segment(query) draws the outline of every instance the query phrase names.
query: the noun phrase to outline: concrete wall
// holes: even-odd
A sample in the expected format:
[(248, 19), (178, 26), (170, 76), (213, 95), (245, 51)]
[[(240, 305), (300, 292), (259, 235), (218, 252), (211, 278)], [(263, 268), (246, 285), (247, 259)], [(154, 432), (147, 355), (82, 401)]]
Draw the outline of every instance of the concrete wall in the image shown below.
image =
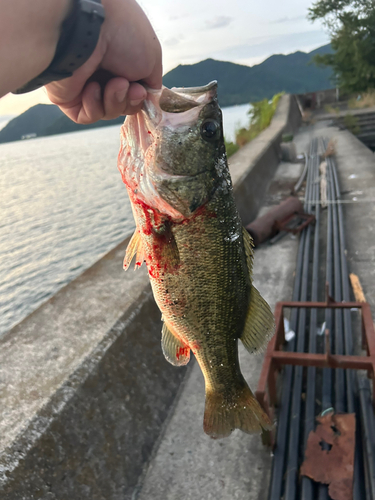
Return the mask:
[[(0, 496), (3, 500), (120, 500), (131, 499), (142, 473), (161, 434), (188, 368), (175, 368), (163, 359), (160, 346), (161, 316), (153, 300), (145, 269), (122, 273), (122, 261), (127, 243), (127, 239), (19, 324), (0, 340)], [(255, 217), (266, 188), (274, 173), (279, 160), (279, 144), (284, 130), (296, 127), (300, 117), (293, 96), (283, 96), (270, 127), (230, 159), (236, 199), (245, 224)]]
[(280, 144), (283, 133), (295, 133), (301, 123), (301, 114), (295, 97), (291, 95), (284, 95), (280, 100), (278, 107), (269, 127), (258, 136), (229, 159), (229, 164), (233, 181), (237, 206), (245, 226), (256, 217), (268, 185), (275, 172), (280, 160)]

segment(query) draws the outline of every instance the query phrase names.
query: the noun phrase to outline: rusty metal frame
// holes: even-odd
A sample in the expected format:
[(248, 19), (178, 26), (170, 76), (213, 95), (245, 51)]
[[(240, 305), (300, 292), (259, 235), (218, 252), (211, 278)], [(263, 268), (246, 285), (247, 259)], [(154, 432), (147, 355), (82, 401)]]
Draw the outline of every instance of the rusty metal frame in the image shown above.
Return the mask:
[[(281, 221), (277, 220), (275, 221), (274, 228), (277, 231), (283, 231), (292, 233), (295, 235), (299, 233), (311, 223), (315, 223), (315, 217), (313, 214), (309, 214), (304, 212), (295, 212), (289, 216)], [(288, 223), (290, 223), (294, 217), (299, 218), (305, 220), (295, 228), (288, 227)]]
[[(375, 382), (375, 331), (370, 307), (368, 303), (352, 302), (336, 302), (329, 296), (326, 302), (277, 302), (275, 309), (276, 332), (268, 345), (256, 393), (256, 398), (272, 420), (274, 415), (274, 409), (277, 405), (277, 392), (276, 387), (277, 373), (282, 366), (287, 365), (326, 368), (336, 368), (362, 370), (366, 370), (369, 376)], [(362, 346), (367, 352), (366, 356), (343, 355), (330, 354), (329, 331), (326, 329), (326, 354), (316, 354), (300, 352), (288, 352), (281, 350), (285, 342), (284, 319), (284, 308), (350, 309), (355, 308), (361, 310), (362, 330)], [(373, 404), (375, 401), (375, 383), (373, 384)]]

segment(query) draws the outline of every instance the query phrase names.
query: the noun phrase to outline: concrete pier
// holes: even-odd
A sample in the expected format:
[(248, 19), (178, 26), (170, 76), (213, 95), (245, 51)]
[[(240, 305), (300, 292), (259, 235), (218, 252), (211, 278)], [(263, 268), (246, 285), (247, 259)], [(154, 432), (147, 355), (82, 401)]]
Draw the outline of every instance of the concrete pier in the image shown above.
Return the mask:
[[(178, 425), (182, 447), (200, 441), (200, 449), (216, 449), (208, 466), (224, 474), (225, 491), (231, 492), (230, 472), (243, 478), (235, 494), (224, 498), (241, 498), (242, 491), (254, 490), (257, 484), (261, 487), (268, 472), (269, 454), (261, 448), (258, 438), (241, 435), (223, 445), (210, 440), (203, 434), (201, 406), (203, 402), (197, 368), (193, 363), (188, 368), (176, 369), (166, 362), (160, 348), (161, 316), (153, 300), (145, 269), (123, 274), (122, 261), (128, 240), (126, 240), (0, 339), (0, 499), (5, 500), (114, 500), (135, 499), (138, 494), (145, 496), (150, 484), (150, 473), (165, 442), (163, 437), (171, 434), (172, 425)], [(236, 200), (245, 225), (255, 217), (279, 163), (279, 149), (282, 133), (295, 129), (301, 118), (294, 98), (286, 95), (282, 98), (270, 127), (231, 159)], [(265, 297), (272, 302), (274, 282), (288, 281), (283, 274), (270, 274), (270, 257), (258, 258), (256, 281)], [(253, 444), (263, 454), (262, 465), (257, 466), (258, 475), (245, 474)], [(177, 422), (175, 415), (181, 413), (181, 404), (190, 408), (190, 434)], [(245, 376), (254, 378), (262, 362), (259, 357), (252, 365), (244, 363)], [(236, 462), (243, 465), (237, 473), (225, 470)], [(225, 460), (218, 468), (219, 450), (225, 446)], [(209, 484), (206, 479), (187, 475), (198, 484)], [(160, 498), (166, 498), (165, 490), (160, 486)], [(262, 288), (259, 276), (267, 277)], [(182, 460), (188, 461), (190, 455), (187, 450)], [(185, 395), (186, 389), (191, 391), (188, 400)], [(188, 377), (182, 386), (186, 372)]]

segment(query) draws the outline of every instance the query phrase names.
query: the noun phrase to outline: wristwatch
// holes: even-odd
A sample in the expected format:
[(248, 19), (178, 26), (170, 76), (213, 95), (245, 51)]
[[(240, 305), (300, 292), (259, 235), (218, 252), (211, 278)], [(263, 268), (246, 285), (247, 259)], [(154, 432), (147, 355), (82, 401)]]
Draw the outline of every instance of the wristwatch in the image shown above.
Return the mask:
[(14, 94), (20, 94), (30, 92), (51, 82), (61, 80), (72, 76), (73, 72), (85, 63), (92, 54), (98, 41), (101, 27), (105, 17), (104, 9), (99, 0), (74, 0), (74, 4), (71, 12), (62, 25), (61, 34), (57, 46), (54, 58), (48, 68), (35, 78), (15, 91)]

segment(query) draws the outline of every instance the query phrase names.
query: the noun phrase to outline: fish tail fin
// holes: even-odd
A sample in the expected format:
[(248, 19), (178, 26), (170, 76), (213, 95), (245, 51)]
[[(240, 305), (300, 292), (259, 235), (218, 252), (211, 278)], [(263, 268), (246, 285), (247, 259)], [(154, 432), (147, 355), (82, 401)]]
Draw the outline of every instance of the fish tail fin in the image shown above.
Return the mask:
[(261, 407), (247, 384), (244, 380), (243, 383), (236, 388), (235, 393), (229, 397), (215, 390), (206, 390), (206, 401), (204, 419), (204, 432), (213, 438), (217, 439), (229, 436), (234, 429), (239, 429), (246, 433), (260, 433), (264, 430), (271, 430), (273, 426), (268, 416)]

